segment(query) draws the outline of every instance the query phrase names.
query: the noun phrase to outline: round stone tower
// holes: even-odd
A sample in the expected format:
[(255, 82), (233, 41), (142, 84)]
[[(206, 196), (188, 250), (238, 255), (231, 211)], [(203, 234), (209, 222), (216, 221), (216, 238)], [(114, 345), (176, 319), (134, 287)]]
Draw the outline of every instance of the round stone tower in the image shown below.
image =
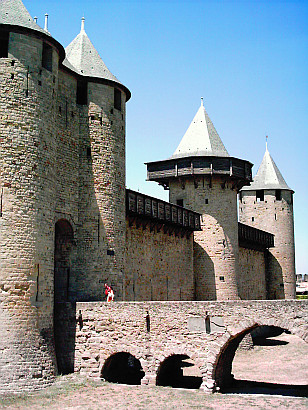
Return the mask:
[(278, 168), (271, 156), (266, 145), (266, 151), (258, 171), (251, 185), (243, 187), (240, 193), (240, 202), (239, 207), (240, 221), (256, 228), (267, 231), (275, 235), (274, 242), (274, 247), (270, 249), (268, 255), (267, 278), (267, 297), (270, 299), (292, 299), (296, 297), (295, 253), (294, 238), (293, 197), (294, 191), (289, 188)]
[(56, 371), (53, 346), (53, 273), (54, 237), (52, 229), (54, 218), (55, 186), (55, 149), (54, 136), (56, 121), (55, 102), (57, 98), (58, 64), (64, 57), (64, 48), (47, 32), (47, 20), (45, 26), (46, 30), (41, 29), (32, 19), (21, 0), (5, 0), (0, 2), (0, 131), (1, 138), (0, 151), (0, 228), (1, 232), (0, 239), (1, 259), (0, 279), (0, 391), (9, 391), (36, 388), (48, 384), (53, 378)]
[(194, 264), (196, 300), (230, 300), (238, 298), (237, 277), (239, 266), (238, 220), (237, 211), (237, 194), (240, 188), (251, 181), (251, 163), (230, 156), (225, 148), (204, 107), (202, 101), (199, 109), (174, 154), (167, 160), (147, 164), (148, 180), (156, 181), (170, 191), (170, 202), (183, 206), (202, 214), (202, 231), (195, 232), (194, 243)]
[(125, 138), (126, 101), (131, 97), (130, 92), (107, 68), (86, 33), (83, 18), (80, 33), (66, 49), (66, 54), (68, 66), (73, 66), (79, 76), (77, 86), (77, 103), (79, 108), (80, 134), (80, 166), (79, 171), (80, 181), (79, 230), (80, 256), (83, 261), (82, 267), (80, 289), (79, 300), (102, 300), (104, 293), (103, 283), (107, 282), (113, 286), (117, 300), (121, 300), (123, 296), (124, 263), (126, 230), (125, 229)]

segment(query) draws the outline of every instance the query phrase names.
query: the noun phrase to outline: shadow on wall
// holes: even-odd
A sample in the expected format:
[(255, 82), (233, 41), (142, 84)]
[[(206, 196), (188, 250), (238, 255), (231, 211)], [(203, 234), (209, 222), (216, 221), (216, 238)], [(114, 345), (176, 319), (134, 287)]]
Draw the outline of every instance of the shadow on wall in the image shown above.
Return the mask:
[(267, 267), (266, 271), (267, 271), (266, 279), (267, 289), (267, 299), (275, 300), (276, 299), (285, 299), (284, 283), (283, 279), (282, 270), (281, 266), (275, 256), (271, 252), (267, 251), (266, 253)]
[(54, 265), (54, 336), (56, 357), (57, 361), (58, 373), (63, 374), (74, 372), (75, 335), (76, 329), (76, 309), (74, 304), (69, 303), (70, 296), (71, 276), (71, 254), (74, 247), (74, 235), (72, 226), (67, 220), (61, 219), (55, 224), (55, 242)]
[(215, 275), (214, 264), (210, 257), (202, 247), (198, 243), (194, 242), (194, 264), (195, 286), (195, 300), (217, 300), (216, 288)]
[(116, 353), (111, 356), (106, 360), (101, 373), (101, 377), (107, 381), (115, 383), (133, 385), (141, 385), (141, 380), (145, 374), (142, 368), (140, 361), (133, 356), (129, 353), (125, 352), (119, 352), (121, 353)]
[(75, 341), (76, 327), (76, 304), (68, 302), (63, 303), (57, 302), (54, 307), (54, 333), (55, 347), (58, 371), (58, 374), (68, 374), (74, 372)]
[(172, 355), (165, 359), (161, 364), (158, 369), (156, 381), (156, 385), (161, 386), (170, 386), (176, 388), (199, 389), (202, 383), (202, 378), (200, 370), (194, 364), (187, 355)]

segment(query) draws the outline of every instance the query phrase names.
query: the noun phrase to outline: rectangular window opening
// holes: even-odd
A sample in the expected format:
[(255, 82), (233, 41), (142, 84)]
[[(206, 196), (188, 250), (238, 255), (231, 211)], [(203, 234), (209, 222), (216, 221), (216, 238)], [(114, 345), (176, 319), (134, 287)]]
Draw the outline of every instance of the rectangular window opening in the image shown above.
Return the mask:
[(264, 201), (264, 190), (257, 190), (256, 193), (256, 201), (259, 202)]
[(87, 105), (88, 101), (88, 85), (86, 81), (79, 80), (77, 83), (77, 87), (76, 102), (78, 105)]
[(275, 192), (276, 199), (277, 201), (281, 201), (281, 190), (279, 189), (278, 188)]
[(114, 108), (120, 111), (121, 111), (121, 91), (119, 89), (115, 88), (114, 91)]
[(252, 222), (254, 222), (254, 217), (252, 217)]
[(177, 205), (183, 207), (184, 206), (183, 201), (183, 199), (179, 199), (175, 202), (177, 202)]
[(220, 276), (219, 278), (221, 282), (222, 280), (224, 283), (225, 279), (224, 276)]
[(0, 58), (8, 58), (9, 39), (9, 32), (0, 31)]
[(42, 67), (46, 69), (51, 72), (52, 72), (52, 47), (48, 44), (44, 42), (43, 44), (42, 59)]

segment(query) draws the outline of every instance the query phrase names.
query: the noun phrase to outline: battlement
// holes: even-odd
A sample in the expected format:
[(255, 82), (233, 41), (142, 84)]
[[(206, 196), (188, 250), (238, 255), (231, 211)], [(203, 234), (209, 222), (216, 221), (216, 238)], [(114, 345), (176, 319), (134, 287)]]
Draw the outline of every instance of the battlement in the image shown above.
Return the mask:
[(137, 225), (141, 223), (144, 227), (148, 224), (151, 225), (153, 230), (154, 224), (161, 227), (163, 226), (165, 230), (183, 231), (190, 233), (197, 230), (201, 230), (200, 214), (181, 207), (152, 197), (144, 194), (127, 189), (126, 192), (126, 213), (131, 225), (134, 221)]

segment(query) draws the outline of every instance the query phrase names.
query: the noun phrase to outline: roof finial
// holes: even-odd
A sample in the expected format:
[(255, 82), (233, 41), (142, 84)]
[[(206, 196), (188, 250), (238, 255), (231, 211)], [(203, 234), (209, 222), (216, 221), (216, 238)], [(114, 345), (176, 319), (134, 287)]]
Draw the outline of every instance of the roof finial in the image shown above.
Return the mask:
[(81, 22), (81, 32), (84, 32), (85, 30), (85, 19), (86, 18), (82, 17)]
[(204, 106), (203, 99), (203, 97), (201, 97), (201, 106)]
[(266, 136), (266, 151), (268, 151), (268, 136)]
[(36, 15), (34, 18), (34, 22), (37, 24), (38, 17)]
[(45, 17), (45, 24), (44, 29), (47, 33), (48, 31), (48, 15), (46, 12)]

